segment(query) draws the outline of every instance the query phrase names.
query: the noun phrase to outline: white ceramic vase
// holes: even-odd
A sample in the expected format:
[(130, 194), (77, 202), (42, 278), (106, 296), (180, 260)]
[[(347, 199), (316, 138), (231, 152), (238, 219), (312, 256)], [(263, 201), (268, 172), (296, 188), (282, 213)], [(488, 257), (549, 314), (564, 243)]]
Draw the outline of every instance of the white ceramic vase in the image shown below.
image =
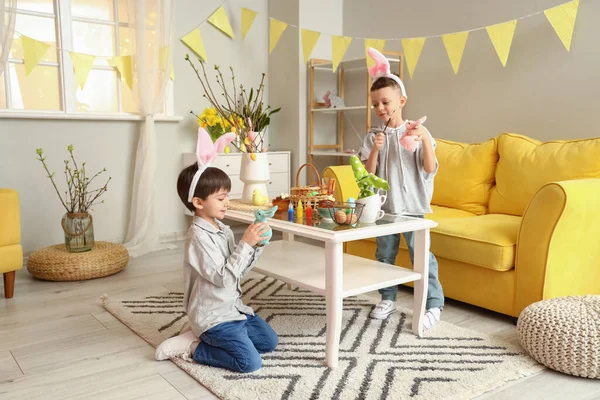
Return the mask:
[(356, 204), (357, 203), (363, 204), (363, 206), (359, 222), (362, 223), (374, 223), (383, 217), (386, 213), (380, 208), (385, 202), (387, 198), (387, 194), (380, 194), (378, 193), (371, 196), (364, 198), (356, 200)]
[(262, 153), (254, 153), (256, 159), (252, 160), (250, 153), (243, 153), (240, 170), (240, 179), (244, 184), (241, 201), (244, 203), (251, 204), (253, 196), (254, 190), (258, 190), (262, 196), (267, 196), (267, 184), (270, 179), (269, 164), (267, 151)]

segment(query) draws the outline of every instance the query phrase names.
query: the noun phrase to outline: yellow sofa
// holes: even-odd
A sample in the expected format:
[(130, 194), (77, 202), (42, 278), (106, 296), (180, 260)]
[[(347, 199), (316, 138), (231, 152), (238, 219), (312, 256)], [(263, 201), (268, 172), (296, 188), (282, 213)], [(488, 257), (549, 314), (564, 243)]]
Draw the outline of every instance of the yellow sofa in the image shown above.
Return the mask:
[(15, 271), (22, 268), (23, 260), (23, 255), (22, 248), (20, 244), (20, 214), (18, 193), (13, 189), (0, 188), (0, 273), (3, 274), (5, 298), (12, 298), (14, 293)]
[[(600, 138), (582, 140), (542, 142), (517, 134), (502, 134), (483, 143), (467, 144), (437, 139), (438, 172), (435, 178), (432, 205), (433, 213), (425, 216), (439, 224), (431, 233), (431, 250), (439, 260), (439, 273), (446, 297), (515, 317), (528, 305), (540, 300), (569, 295), (600, 294)], [(337, 178), (336, 196), (338, 200), (357, 196), (358, 190), (349, 165), (326, 168), (322, 176)], [(346, 243), (346, 253), (374, 259), (376, 247), (375, 238)], [(412, 268), (403, 237), (395, 264)]]

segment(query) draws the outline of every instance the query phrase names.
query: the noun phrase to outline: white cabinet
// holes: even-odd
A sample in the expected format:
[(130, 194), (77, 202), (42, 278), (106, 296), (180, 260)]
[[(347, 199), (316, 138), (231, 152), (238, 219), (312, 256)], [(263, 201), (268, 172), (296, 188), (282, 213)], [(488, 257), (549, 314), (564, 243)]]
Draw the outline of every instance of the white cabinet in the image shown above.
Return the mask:
[[(270, 180), (267, 184), (269, 199), (273, 199), (283, 193), (289, 193), (290, 189), (290, 151), (270, 151), (268, 156), (270, 171)], [(232, 183), (230, 195), (230, 198), (235, 199), (241, 198), (244, 184), (239, 178), (242, 153), (231, 153), (229, 154), (220, 154), (214, 161), (212, 166), (220, 169), (227, 173), (230, 178)], [(183, 153), (182, 160), (183, 168), (196, 162), (196, 155), (193, 153)]]

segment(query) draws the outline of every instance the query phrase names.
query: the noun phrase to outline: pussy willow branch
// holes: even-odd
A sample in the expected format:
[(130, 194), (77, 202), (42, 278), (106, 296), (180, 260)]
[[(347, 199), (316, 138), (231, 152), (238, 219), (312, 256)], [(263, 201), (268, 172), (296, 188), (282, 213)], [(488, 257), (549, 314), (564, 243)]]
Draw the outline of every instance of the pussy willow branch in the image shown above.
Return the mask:
[(62, 198), (55, 183), (53, 179), (54, 174), (49, 171), (45, 162), (46, 158), (42, 156), (41, 149), (38, 149), (38, 153), (39, 157), (38, 160), (42, 162), (42, 164), (50, 179), (55, 190), (62, 204), (67, 211), (68, 212), (69, 210)]

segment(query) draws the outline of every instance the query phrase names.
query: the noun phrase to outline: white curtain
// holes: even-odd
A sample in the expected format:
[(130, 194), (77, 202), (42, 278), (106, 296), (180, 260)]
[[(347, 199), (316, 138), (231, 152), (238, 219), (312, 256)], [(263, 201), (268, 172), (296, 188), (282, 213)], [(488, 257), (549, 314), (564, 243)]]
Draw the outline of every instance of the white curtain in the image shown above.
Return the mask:
[(5, 69), (8, 57), (11, 47), (14, 34), (14, 29), (16, 14), (16, 8), (17, 0), (0, 0), (0, 75), (1, 77)]
[(132, 59), (133, 89), (139, 108), (139, 114), (146, 118), (141, 128), (137, 146), (134, 175), (130, 218), (125, 243), (130, 255), (136, 257), (153, 251), (174, 247), (160, 244), (156, 202), (156, 185), (157, 153), (154, 117), (164, 111), (166, 90), (169, 78), (172, 55), (172, 40), (174, 9), (174, 0), (128, 0), (129, 29), (134, 51)]

